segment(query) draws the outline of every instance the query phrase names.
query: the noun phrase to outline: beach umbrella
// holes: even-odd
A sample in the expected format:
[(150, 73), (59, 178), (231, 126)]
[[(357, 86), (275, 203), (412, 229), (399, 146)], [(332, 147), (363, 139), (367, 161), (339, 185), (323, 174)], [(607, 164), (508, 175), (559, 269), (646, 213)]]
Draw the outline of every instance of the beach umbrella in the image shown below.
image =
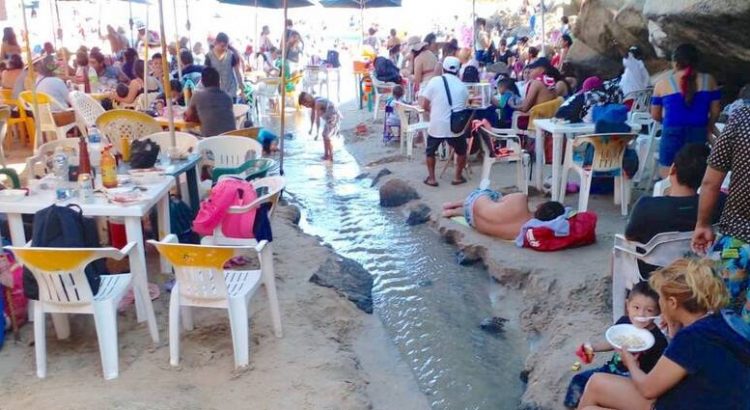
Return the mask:
[(401, 0), (319, 0), (321, 6), (328, 8), (355, 8), (360, 9), (361, 25), (361, 33), (364, 40), (364, 9), (372, 8), (401, 7)]
[[(174, 148), (176, 147), (176, 141), (174, 121), (174, 113), (171, 96), (170, 74), (168, 69), (162, 69), (162, 78), (166, 103), (168, 121), (170, 138), (170, 148), (167, 154), (171, 158), (173, 155)], [(160, 31), (160, 38), (162, 54), (164, 58), (168, 55), (164, 23), (163, 0), (158, 0), (159, 25)], [(149, 36), (148, 29), (146, 32), (146, 50), (148, 50)]]
[(256, 7), (256, 19), (257, 17), (257, 8), (283, 9), (283, 31), (281, 45), (281, 56), (280, 78), (282, 79), (281, 96), (282, 112), (280, 118), (280, 130), (279, 134), (280, 142), (280, 175), (284, 174), (283, 166), (284, 160), (285, 107), (286, 99), (286, 85), (284, 80), (286, 76), (286, 64), (287, 52), (286, 48), (287, 38), (286, 22), (288, 18), (288, 8), (312, 6), (314, 4), (306, 0), (219, 0), (219, 2), (228, 4), (252, 6)]

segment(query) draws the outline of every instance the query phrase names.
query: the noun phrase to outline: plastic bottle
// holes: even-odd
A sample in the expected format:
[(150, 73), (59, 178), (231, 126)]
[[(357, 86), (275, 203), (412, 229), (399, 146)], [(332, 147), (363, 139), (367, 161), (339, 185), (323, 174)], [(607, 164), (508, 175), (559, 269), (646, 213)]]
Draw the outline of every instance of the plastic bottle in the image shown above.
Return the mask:
[(114, 157), (111, 152), (111, 145), (107, 145), (102, 152), (101, 161), (101, 175), (102, 185), (106, 188), (114, 188), (118, 186), (117, 177), (117, 166), (116, 161)]
[(89, 143), (95, 144), (96, 143), (100, 143), (101, 141), (101, 136), (99, 132), (97, 127), (95, 125), (91, 125), (88, 129), (88, 137)]
[(58, 146), (54, 151), (53, 160), (53, 173), (55, 177), (61, 180), (66, 181), (68, 178), (69, 168), (69, 164), (67, 155), (66, 155), (62, 146)]
[(190, 100), (192, 97), (193, 93), (195, 89), (195, 85), (193, 81), (189, 78), (186, 78), (185, 83), (183, 87), (183, 91), (185, 103), (185, 107), (190, 105)]
[[(90, 158), (89, 156), (89, 152), (85, 137), (81, 136), (79, 142), (79, 164), (78, 171), (79, 177), (83, 174), (88, 174), (91, 181), (90, 183), (92, 190), (94, 187), (94, 180), (90, 177), (93, 175)], [(78, 180), (80, 181), (80, 177)]]

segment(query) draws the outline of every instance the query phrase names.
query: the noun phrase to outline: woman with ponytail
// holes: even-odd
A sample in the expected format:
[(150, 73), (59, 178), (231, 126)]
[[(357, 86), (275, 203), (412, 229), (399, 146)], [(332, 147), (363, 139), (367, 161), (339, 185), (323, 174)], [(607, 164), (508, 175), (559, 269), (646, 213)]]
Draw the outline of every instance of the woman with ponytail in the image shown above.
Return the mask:
[(660, 172), (662, 176), (666, 176), (676, 154), (686, 143), (706, 143), (711, 130), (720, 113), (719, 103), (721, 95), (712, 76), (706, 73), (697, 72), (700, 54), (696, 47), (691, 44), (682, 44), (675, 49), (672, 56), (673, 70), (670, 74), (655, 85), (651, 111), (654, 120), (662, 123), (663, 128), (659, 152)]
[(654, 368), (648, 374), (641, 371), (632, 353), (620, 350), (622, 360), (630, 372), (630, 377), (601, 374), (594, 375), (586, 386), (579, 409), (607, 409), (680, 410), (703, 409), (750, 410), (750, 401), (747, 397), (750, 387), (750, 327), (730, 310), (723, 310), (728, 301), (728, 293), (723, 280), (714, 271), (712, 261), (681, 259), (654, 273), (649, 280), (651, 287), (658, 292), (662, 321), (666, 323), (671, 341)]

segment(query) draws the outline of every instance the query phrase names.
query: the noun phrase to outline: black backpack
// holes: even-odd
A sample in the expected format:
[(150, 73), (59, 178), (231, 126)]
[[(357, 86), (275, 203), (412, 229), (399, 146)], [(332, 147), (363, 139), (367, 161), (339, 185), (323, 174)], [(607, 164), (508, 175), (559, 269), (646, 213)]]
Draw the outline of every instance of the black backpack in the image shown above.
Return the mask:
[(341, 66), (339, 58), (339, 54), (338, 51), (334, 50), (328, 50), (327, 52), (326, 63), (332, 67), (334, 68), (338, 68)]
[(378, 57), (374, 60), (375, 74), (375, 78), (383, 82), (389, 82), (399, 84), (401, 83), (402, 79), (399, 71), (395, 64), (391, 60), (384, 57)]
[[(95, 220), (91, 218), (84, 218), (81, 209), (76, 205), (61, 206), (53, 205), (37, 212), (34, 217), (32, 240), (32, 247), (93, 248), (99, 247), (97, 229)], [(84, 270), (93, 294), (97, 294), (100, 284), (100, 275), (106, 274), (106, 264), (104, 259), (99, 259), (89, 264)], [(23, 281), (24, 293), (28, 299), (38, 300), (38, 284), (32, 273), (24, 267)]]

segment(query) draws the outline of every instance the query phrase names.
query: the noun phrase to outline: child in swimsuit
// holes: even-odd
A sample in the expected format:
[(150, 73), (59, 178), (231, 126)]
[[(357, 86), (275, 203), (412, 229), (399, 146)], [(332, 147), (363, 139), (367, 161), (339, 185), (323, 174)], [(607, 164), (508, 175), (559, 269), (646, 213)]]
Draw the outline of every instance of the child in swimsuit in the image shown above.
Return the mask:
[(324, 123), (323, 132), (324, 155), (321, 159), (325, 161), (333, 161), (331, 138), (338, 132), (341, 115), (335, 105), (327, 99), (320, 97), (313, 97), (310, 93), (302, 92), (299, 97), (299, 103), (300, 105), (311, 109), (311, 127), (309, 133), (312, 134), (313, 126), (316, 126), (315, 140), (320, 132), (320, 123), (322, 119)]

